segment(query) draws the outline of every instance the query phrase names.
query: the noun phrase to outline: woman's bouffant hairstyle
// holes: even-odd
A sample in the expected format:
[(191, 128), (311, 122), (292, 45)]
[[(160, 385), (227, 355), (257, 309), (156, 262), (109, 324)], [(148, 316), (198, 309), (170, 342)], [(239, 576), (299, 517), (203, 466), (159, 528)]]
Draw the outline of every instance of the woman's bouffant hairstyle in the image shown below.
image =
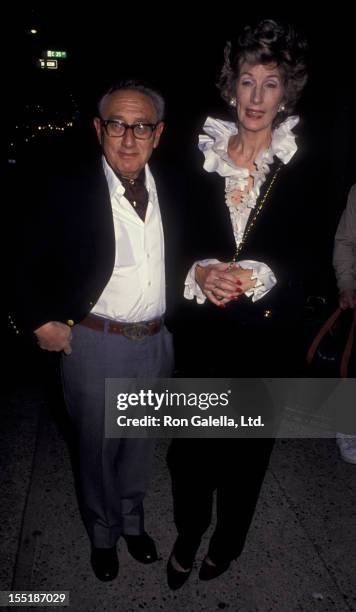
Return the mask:
[(225, 61), (217, 85), (220, 90), (222, 98), (230, 104), (236, 93), (236, 84), (242, 64), (246, 62), (253, 64), (276, 64), (282, 76), (285, 93), (283, 104), (284, 110), (278, 113), (274, 127), (282, 122), (288, 115), (292, 114), (307, 80), (306, 58), (308, 47), (306, 40), (290, 25), (284, 25), (268, 19), (262, 21), (255, 26), (246, 26), (235, 44), (228, 42), (225, 47), (224, 54)]

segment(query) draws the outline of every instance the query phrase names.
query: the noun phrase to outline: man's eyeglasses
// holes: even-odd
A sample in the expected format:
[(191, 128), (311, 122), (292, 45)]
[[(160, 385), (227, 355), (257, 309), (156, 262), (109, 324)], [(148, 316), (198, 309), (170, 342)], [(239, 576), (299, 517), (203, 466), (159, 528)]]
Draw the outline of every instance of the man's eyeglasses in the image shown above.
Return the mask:
[(128, 124), (120, 120), (105, 120), (101, 119), (101, 124), (104, 128), (106, 132), (109, 137), (123, 137), (127, 129), (131, 129), (135, 138), (140, 139), (149, 139), (156, 128), (158, 124), (146, 123), (140, 122), (133, 124)]

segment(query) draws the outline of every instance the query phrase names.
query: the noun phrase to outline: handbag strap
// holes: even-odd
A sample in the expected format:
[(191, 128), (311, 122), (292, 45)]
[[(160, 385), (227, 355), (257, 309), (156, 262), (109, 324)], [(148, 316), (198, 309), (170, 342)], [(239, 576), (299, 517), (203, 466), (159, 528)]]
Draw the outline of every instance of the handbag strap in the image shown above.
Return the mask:
[[(331, 330), (343, 310), (339, 306), (322, 326), (312, 342), (307, 354), (307, 363), (310, 364), (321, 341), (327, 332)], [(348, 365), (353, 345), (354, 335), (356, 327), (356, 309), (354, 309), (352, 321), (345, 346), (342, 354), (340, 368), (340, 376), (343, 378), (347, 378)]]
[(342, 378), (347, 378), (348, 374), (348, 366), (351, 353), (353, 345), (354, 334), (356, 327), (356, 310), (354, 307), (353, 312), (352, 324), (351, 324), (345, 348), (342, 355), (340, 367), (340, 374)]
[(319, 345), (322, 339), (326, 334), (333, 326), (340, 315), (342, 310), (339, 306), (335, 311), (327, 320), (322, 326), (317, 334), (314, 339), (308, 351), (307, 356), (307, 362), (309, 366), (312, 360)]

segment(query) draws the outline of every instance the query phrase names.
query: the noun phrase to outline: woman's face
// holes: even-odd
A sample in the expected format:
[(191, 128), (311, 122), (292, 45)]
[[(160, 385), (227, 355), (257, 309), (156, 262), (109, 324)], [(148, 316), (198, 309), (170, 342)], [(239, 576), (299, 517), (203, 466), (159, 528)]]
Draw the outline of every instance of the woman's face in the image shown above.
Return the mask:
[(237, 78), (236, 101), (238, 124), (248, 130), (257, 132), (261, 130), (272, 129), (272, 123), (277, 113), (284, 96), (284, 88), (281, 75), (279, 70), (275, 64), (269, 64), (263, 65), (261, 64), (253, 65), (245, 61), (241, 66), (239, 77)]

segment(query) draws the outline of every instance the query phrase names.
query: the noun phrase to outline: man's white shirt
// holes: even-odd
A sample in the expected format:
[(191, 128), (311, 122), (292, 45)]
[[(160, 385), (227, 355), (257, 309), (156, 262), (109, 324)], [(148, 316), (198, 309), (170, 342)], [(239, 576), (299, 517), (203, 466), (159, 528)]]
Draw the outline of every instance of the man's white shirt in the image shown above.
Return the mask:
[(92, 311), (95, 315), (126, 322), (148, 321), (162, 316), (165, 311), (165, 286), (164, 241), (163, 230), (155, 182), (147, 164), (145, 168), (145, 184), (148, 191), (148, 204), (144, 223), (124, 195), (125, 189), (103, 156), (103, 166), (108, 185), (110, 195), (113, 217), (115, 236), (115, 262), (113, 272), (110, 280)]

